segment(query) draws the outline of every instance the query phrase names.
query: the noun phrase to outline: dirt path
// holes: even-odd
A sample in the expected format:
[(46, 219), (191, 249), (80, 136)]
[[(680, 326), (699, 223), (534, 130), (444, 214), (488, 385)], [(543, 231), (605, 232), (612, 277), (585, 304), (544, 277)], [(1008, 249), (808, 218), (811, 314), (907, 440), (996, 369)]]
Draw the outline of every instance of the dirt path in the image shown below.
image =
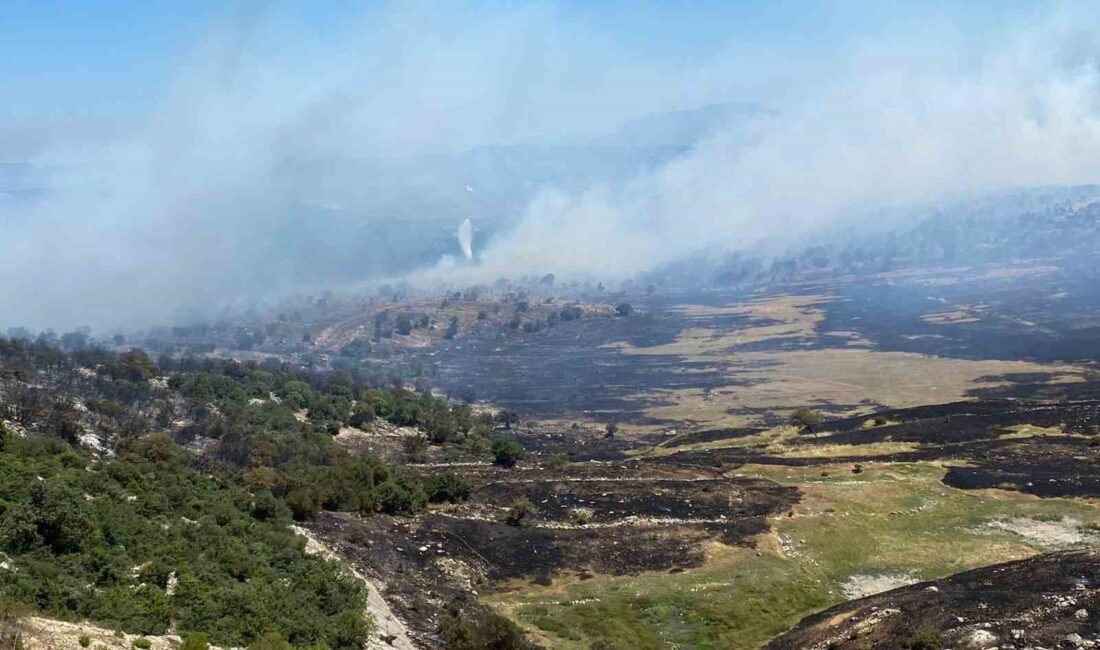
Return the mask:
[(299, 526), (292, 526), (294, 532), (306, 539), (306, 553), (317, 555), (340, 562), (347, 570), (366, 585), (368, 593), (368, 610), (374, 621), (375, 627), (367, 645), (367, 650), (387, 650), (393, 648), (400, 650), (417, 650), (417, 646), (412, 642), (406, 626), (393, 612), (377, 587), (358, 571), (309, 531)]

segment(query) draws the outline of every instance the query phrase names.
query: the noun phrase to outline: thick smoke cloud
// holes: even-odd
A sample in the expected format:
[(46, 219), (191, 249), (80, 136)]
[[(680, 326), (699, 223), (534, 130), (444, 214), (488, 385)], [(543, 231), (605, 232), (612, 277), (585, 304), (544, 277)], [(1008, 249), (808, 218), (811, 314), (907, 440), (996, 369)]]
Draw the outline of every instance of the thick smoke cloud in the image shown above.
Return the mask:
[[(226, 20), (182, 62), (150, 115), (104, 146), (52, 147), (32, 164), (52, 174), (46, 199), (4, 207), (0, 221), (0, 327), (135, 327), (174, 321), (307, 287), (310, 268), (326, 261), (324, 232), (336, 218), (342, 227), (355, 227), (392, 216), (407, 196), (433, 206), (465, 191), (448, 175), (441, 187), (431, 161), (481, 145), (546, 139), (608, 130), (631, 114), (630, 98), (667, 71), (657, 60), (633, 73), (630, 63), (590, 34), (561, 28), (553, 10), (540, 6), (492, 11), (463, 6), (457, 17), (433, 5), (381, 7), (369, 5), (358, 22), (314, 40), (301, 35), (294, 19), (276, 13)], [(362, 273), (372, 272), (373, 250), (361, 250)], [(301, 251), (302, 237), (319, 238), (319, 245)], [(659, 99), (640, 104), (649, 111), (667, 108)], [(606, 68), (590, 68), (589, 59), (599, 59)]]
[[(55, 174), (48, 199), (0, 212), (0, 326), (104, 328), (170, 322), (231, 305), (318, 287), (308, 268), (329, 254), (323, 243), (303, 251), (301, 236), (330, 226), (308, 208), (319, 206), (353, 224), (387, 218), (410, 196), (445, 203), (464, 193), (460, 175), (437, 175), (423, 162), (485, 145), (536, 143), (546, 146), (596, 141), (633, 117), (738, 100), (766, 105), (774, 110), (740, 118), (682, 153), (623, 182), (543, 188), (527, 207), (487, 237), (477, 236), (476, 265), (441, 264), (412, 275), (413, 282), (463, 284), (519, 274), (552, 272), (563, 278), (624, 278), (710, 246), (750, 247), (922, 201), (1013, 186), (1100, 181), (1096, 20), (1084, 12), (1061, 9), (977, 38), (903, 34), (881, 39), (852, 37), (832, 54), (805, 64), (779, 46), (742, 42), (688, 58), (618, 49), (604, 34), (564, 18), (550, 4), (499, 11), (430, 5), (372, 8), (338, 34), (312, 40), (295, 37), (295, 23), (278, 14), (256, 16), (219, 28), (182, 63), (152, 114), (106, 146), (75, 152), (55, 147), (37, 163)], [(362, 250), (362, 274), (384, 275), (371, 261), (375, 250)], [(457, 218), (444, 234), (453, 247)]]
[(682, 156), (620, 188), (594, 186), (580, 193), (545, 192), (533, 202), (516, 228), (482, 252), (484, 279), (503, 274), (555, 272), (559, 277), (593, 278), (626, 277), (710, 247), (753, 248), (775, 241), (788, 241), (831, 225), (874, 219), (916, 204), (1023, 186), (1100, 182), (1100, 49), (1095, 20), (1067, 10), (1001, 35), (976, 48), (973, 43), (906, 44), (869, 42), (829, 65), (817, 79), (807, 79), (804, 92), (787, 96), (779, 114), (753, 125), (735, 123)]

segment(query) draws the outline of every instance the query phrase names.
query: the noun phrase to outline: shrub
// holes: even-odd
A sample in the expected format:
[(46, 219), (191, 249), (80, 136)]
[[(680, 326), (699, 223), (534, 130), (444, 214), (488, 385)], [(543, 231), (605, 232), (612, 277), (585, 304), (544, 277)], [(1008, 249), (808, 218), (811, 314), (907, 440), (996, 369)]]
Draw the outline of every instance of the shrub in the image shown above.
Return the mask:
[(415, 514), (422, 511), (427, 505), (427, 496), (419, 486), (414, 485), (410, 487), (398, 481), (391, 480), (382, 483), (376, 488), (375, 493), (379, 509), (388, 514)]
[(298, 521), (305, 521), (313, 518), (320, 512), (320, 503), (318, 498), (312, 489), (305, 487), (300, 487), (292, 490), (288, 493), (285, 499), (286, 505), (290, 508), (293, 518)]
[(373, 405), (369, 403), (359, 402), (353, 408), (347, 424), (353, 427), (362, 428), (376, 418), (376, 413)]
[(563, 453), (559, 453), (552, 456), (547, 462), (547, 466), (554, 469), (561, 469), (567, 466), (569, 462), (569, 459), (567, 455)]
[(395, 328), (396, 332), (401, 335), (409, 335), (413, 328), (413, 323), (411, 318), (407, 314), (402, 314), (396, 319)]
[(248, 650), (293, 650), (292, 646), (285, 640), (281, 634), (273, 631), (268, 633), (261, 637), (255, 640), (247, 646)]
[(0, 596), (0, 648), (17, 648), (22, 634), (24, 620), (29, 612), (27, 607), (13, 600)]
[(533, 504), (526, 498), (521, 497), (513, 501), (505, 518), (505, 523), (511, 526), (522, 526), (529, 522), (537, 513), (537, 511)]
[(940, 650), (942, 647), (942, 641), (941, 636), (938, 630), (930, 625), (924, 625), (915, 630), (907, 645), (910, 650)]
[(280, 505), (278, 501), (269, 490), (261, 490), (254, 495), (251, 510), (253, 517), (260, 521), (266, 521), (276, 519), (280, 514)]
[(470, 480), (456, 473), (447, 473), (428, 477), (424, 484), (424, 488), (430, 502), (449, 502), (454, 503), (466, 500), (473, 491), (473, 485)]
[(151, 641), (146, 638), (142, 637), (134, 640), (133, 643), (133, 647), (142, 650), (148, 650), (152, 645)]
[(197, 633), (193, 633), (185, 636), (178, 650), (207, 650), (209, 646), (208, 640), (206, 634)]
[(521, 444), (514, 438), (510, 437), (500, 437), (493, 440), (491, 450), (496, 464), (506, 467), (512, 467), (525, 456), (525, 451)]
[(494, 416), (494, 420), (509, 430), (519, 423), (519, 416), (516, 412), (509, 410), (501, 410)]
[(78, 643), (81, 647), (86, 648), (90, 646), (91, 642), (90, 636), (86, 634), (81, 634), (78, 639)]
[(468, 453), (480, 457), (491, 455), (491, 439), (486, 435), (471, 435), (466, 438), (463, 445)]
[(422, 435), (406, 436), (402, 441), (402, 447), (407, 461), (411, 463), (425, 463), (428, 459), (428, 454), (429, 442), (428, 438)]
[(464, 594), (457, 597), (447, 604), (440, 620), (439, 632), (445, 650), (525, 650), (535, 647), (526, 640), (518, 627), (510, 621), (486, 606), (478, 604), (470, 597)]
[(593, 510), (586, 508), (576, 508), (569, 511), (569, 517), (572, 522), (578, 525), (583, 525), (589, 523), (594, 515)]
[(792, 415), (791, 418), (792, 423), (798, 426), (804, 431), (810, 433), (814, 433), (821, 427), (823, 420), (823, 414), (819, 411), (805, 407), (797, 409)]
[(629, 302), (624, 302), (616, 306), (616, 314), (620, 316), (627, 316), (631, 315), (634, 311), (633, 307)]

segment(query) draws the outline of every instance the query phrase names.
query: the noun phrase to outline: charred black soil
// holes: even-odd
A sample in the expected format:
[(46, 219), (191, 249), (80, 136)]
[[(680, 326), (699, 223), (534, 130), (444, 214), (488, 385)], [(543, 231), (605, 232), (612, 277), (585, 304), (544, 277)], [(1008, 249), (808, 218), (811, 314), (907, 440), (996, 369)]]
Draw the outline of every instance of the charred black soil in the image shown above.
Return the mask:
[[(687, 570), (704, 562), (704, 544), (710, 540), (732, 545), (750, 545), (753, 537), (769, 530), (766, 518), (789, 509), (799, 498), (798, 490), (765, 480), (723, 477), (719, 471), (685, 465), (632, 461), (612, 464), (579, 463), (560, 468), (518, 468), (510, 471), (492, 467), (468, 467), (464, 473), (476, 483), (468, 502), (443, 508), (416, 519), (326, 514), (309, 526), (366, 575), (385, 585), (384, 596), (423, 642), (434, 645), (439, 607), (461, 591), (491, 592), (508, 589), (512, 581), (548, 584), (557, 579), (584, 580), (597, 576)], [(520, 526), (503, 523), (513, 502), (521, 498), (529, 500), (536, 510)]]
[(917, 638), (938, 644), (918, 647), (1087, 648), (1100, 640), (1100, 554), (1096, 551), (1077, 551), (1048, 554), (1020, 561), (968, 571), (944, 579), (920, 583), (832, 607), (802, 620), (796, 627), (766, 645), (771, 650), (824, 650), (828, 649), (863, 650), (912, 647)]
[[(872, 417), (847, 418), (826, 423), (820, 435), (807, 434), (787, 443), (788, 454), (767, 453), (765, 444), (686, 450), (667, 457), (676, 462), (773, 465), (808, 466), (846, 463), (939, 461), (958, 464), (948, 469), (943, 482), (962, 489), (1005, 488), (1046, 497), (1100, 497), (1100, 403), (1094, 401), (1053, 404), (1006, 401), (974, 401), (881, 412)], [(725, 431), (703, 431), (661, 445), (672, 448), (696, 442), (734, 441), (765, 430), (744, 429)], [(861, 447), (882, 443), (914, 443), (912, 451), (883, 454), (860, 454)], [(814, 455), (814, 449), (845, 447), (851, 453)], [(1034, 435), (1017, 436), (1020, 427), (1034, 427)], [(877, 418), (894, 424), (866, 426)]]

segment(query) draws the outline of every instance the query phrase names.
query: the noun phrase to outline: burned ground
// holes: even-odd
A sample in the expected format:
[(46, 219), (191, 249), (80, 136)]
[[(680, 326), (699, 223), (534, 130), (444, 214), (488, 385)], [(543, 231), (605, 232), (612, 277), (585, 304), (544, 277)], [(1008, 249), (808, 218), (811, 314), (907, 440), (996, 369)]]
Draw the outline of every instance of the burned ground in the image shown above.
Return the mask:
[[(1100, 325), (1096, 319), (1100, 298), (1095, 289), (1098, 271), (1091, 262), (1056, 260), (1036, 260), (1013, 269), (997, 267), (901, 274), (863, 279), (838, 289), (838, 299), (827, 305), (822, 329), (853, 330), (875, 343), (876, 349), (975, 359), (1023, 359), (1043, 361), (1095, 361), (1100, 355)], [(945, 318), (950, 313), (960, 318)]]
[[(487, 466), (465, 467), (463, 473), (475, 483), (468, 502), (442, 508), (416, 519), (327, 514), (309, 526), (363, 572), (385, 586), (386, 600), (426, 644), (432, 645), (440, 606), (458, 593), (472, 590), (482, 593), (507, 589), (514, 581), (548, 584), (557, 579), (584, 580), (597, 576), (685, 570), (703, 564), (705, 542), (716, 541), (731, 545), (751, 545), (754, 537), (768, 530), (767, 518), (788, 510), (799, 498), (798, 490), (765, 480), (725, 477), (717, 470), (644, 461), (614, 463), (574, 463), (561, 468), (525, 467), (508, 470)], [(511, 504), (521, 497), (532, 501), (537, 512), (521, 527), (502, 522)], [(573, 514), (580, 509), (589, 512), (583, 519)]]
[(941, 638), (946, 647), (1064, 647), (1079, 648), (1100, 640), (1100, 554), (1096, 551), (1074, 551), (1042, 555), (1028, 559), (969, 571), (939, 580), (924, 582), (838, 605), (803, 619), (799, 625), (766, 645), (769, 650), (822, 650), (829, 649), (862, 650), (909, 647), (923, 628), (923, 634)]
[[(685, 361), (678, 357), (657, 356), (641, 359), (625, 356), (611, 345), (623, 341), (643, 347), (671, 342), (686, 325), (686, 318), (670, 309), (672, 303), (668, 298), (640, 303), (638, 312), (628, 318), (584, 319), (562, 324), (533, 335), (511, 338), (496, 334), (464, 338), (440, 349), (432, 360), (438, 369), (440, 386), (454, 392), (468, 386), (478, 396), (525, 413), (546, 417), (594, 413), (600, 419), (640, 419), (645, 405), (627, 398), (637, 392), (657, 388), (705, 388), (724, 383), (720, 372), (706, 363)], [(733, 317), (716, 317), (722, 326), (732, 326)]]
[[(871, 417), (850, 418), (827, 422), (821, 435), (802, 435), (785, 442), (784, 453), (769, 452), (766, 443), (739, 446), (738, 441), (767, 431), (762, 429), (699, 432), (698, 438), (713, 445), (728, 439), (730, 446), (686, 449), (665, 458), (672, 462), (734, 466), (746, 464), (802, 466), (896, 462), (938, 461), (951, 465), (944, 478), (945, 484), (966, 489), (1001, 487), (1046, 497), (1061, 496), (1100, 497), (1100, 433), (1100, 402), (1046, 404), (1003, 401), (977, 401), (886, 411)], [(860, 453), (890, 443), (911, 443), (912, 449), (894, 453)], [(672, 449), (697, 442), (690, 437), (680, 445), (663, 443), (660, 447)], [(877, 418), (893, 424), (866, 426)], [(1019, 427), (1029, 427), (1033, 434), (1019, 435)], [(845, 449), (839, 456), (835, 449)]]
[[(469, 499), (411, 519), (326, 514), (310, 526), (376, 582), (424, 646), (437, 647), (438, 613), (455, 594), (473, 592), (551, 647), (581, 648), (594, 639), (612, 642), (600, 623), (618, 616), (646, 632), (617, 638), (753, 649), (809, 613), (848, 597), (848, 581), (918, 580), (1063, 547), (1034, 533), (1038, 522), (1054, 521), (1092, 541), (1092, 500), (1100, 496), (1100, 394), (1088, 287), (1042, 268), (1019, 276), (1003, 269), (980, 270), (868, 277), (846, 287), (820, 281), (757, 296), (729, 293), (632, 296), (634, 316), (573, 320), (536, 332), (505, 332), (475, 323), (454, 340), (404, 353), (435, 368), (431, 380), (451, 394), (468, 394), (520, 412), (521, 422), (509, 431), (529, 452), (518, 467), (507, 470), (436, 448), (425, 466), (409, 466), (407, 472), (458, 472), (474, 486)], [(991, 582), (962, 575), (944, 580), (961, 595), (930, 612), (958, 607), (976, 622), (983, 602), (994, 616), (1011, 616)], [(870, 610), (857, 616), (886, 626), (883, 639), (852, 647), (902, 647), (914, 630)], [(830, 419), (814, 436), (787, 425), (797, 406), (817, 407)], [(510, 507), (518, 499), (530, 500), (535, 510), (520, 527), (503, 523)], [(1055, 628), (1038, 625), (1035, 638), (1047, 639)], [(605, 436), (606, 421), (622, 424), (615, 436)], [(1035, 297), (1040, 290), (1063, 298)]]
[(628, 421), (676, 428), (686, 420), (730, 426), (753, 423), (775, 424), (776, 411), (796, 407), (800, 398), (832, 414), (935, 403), (954, 398), (1096, 399), (1100, 382), (1081, 380), (1100, 356), (1100, 322), (1096, 321), (1095, 271), (1061, 268), (1056, 261), (1033, 261), (1024, 270), (995, 266), (874, 275), (843, 283), (819, 280), (771, 288), (765, 295), (731, 291), (691, 292), (629, 296), (637, 310), (631, 317), (582, 319), (519, 337), (475, 330), (437, 349), (410, 351), (435, 369), (435, 379), (444, 390), (469, 393), (530, 415)]

